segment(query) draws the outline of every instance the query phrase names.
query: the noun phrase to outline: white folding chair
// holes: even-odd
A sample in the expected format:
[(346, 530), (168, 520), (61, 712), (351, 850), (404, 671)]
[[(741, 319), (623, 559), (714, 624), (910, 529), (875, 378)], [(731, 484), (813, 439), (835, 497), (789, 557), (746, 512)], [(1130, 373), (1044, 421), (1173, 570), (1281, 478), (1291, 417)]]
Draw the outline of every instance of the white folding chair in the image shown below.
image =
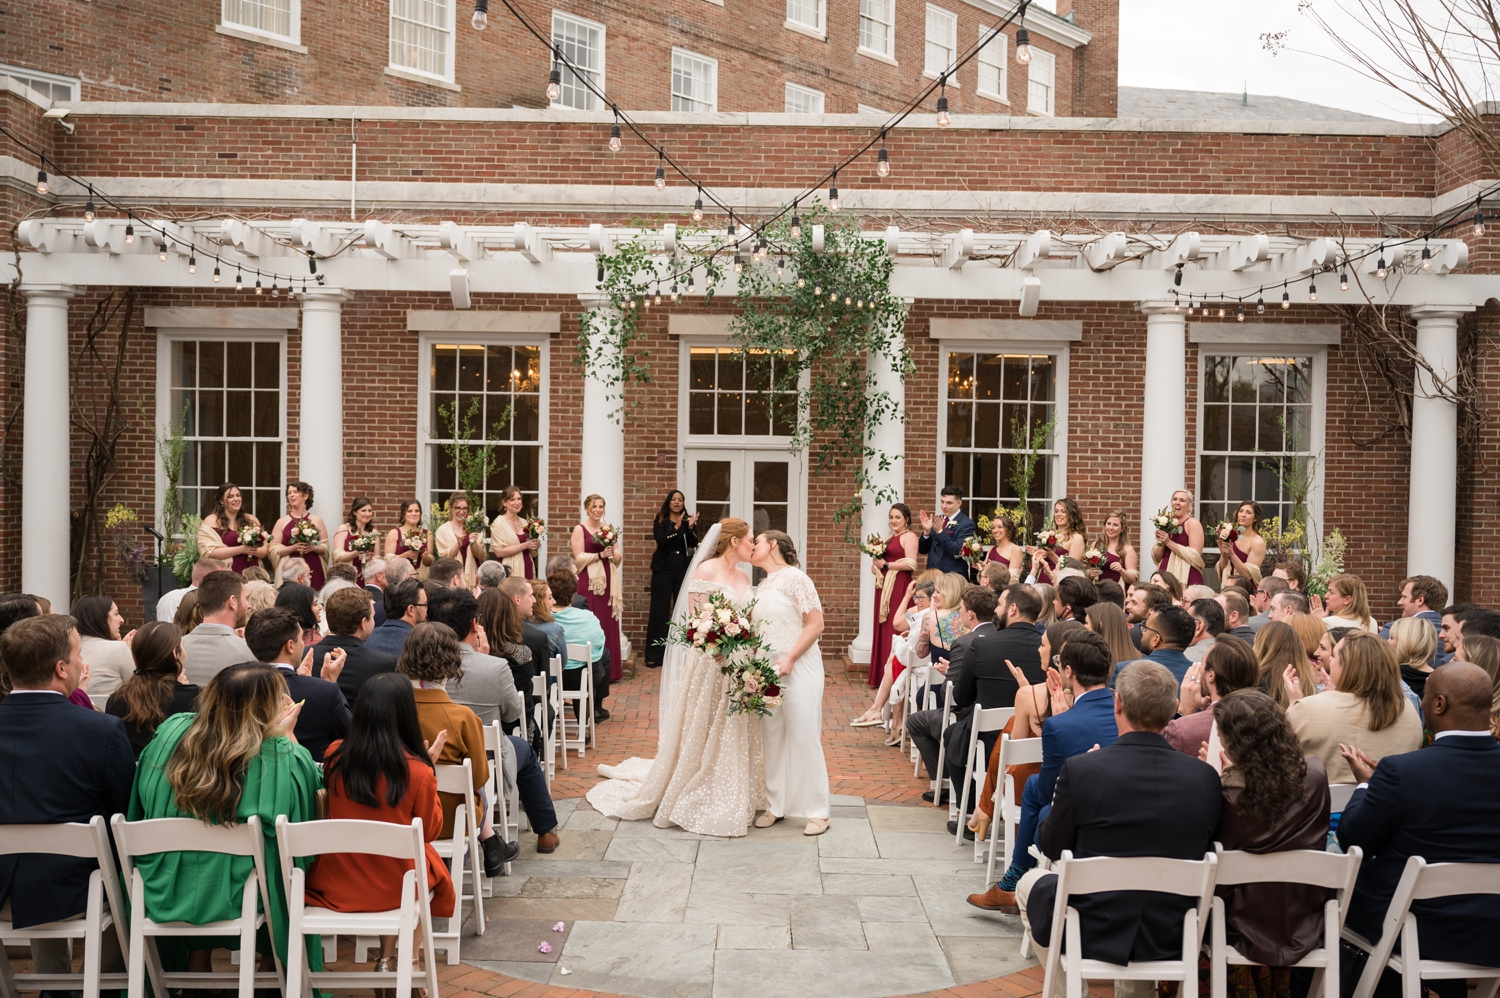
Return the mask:
[[(1419, 998), (1424, 994), (1421, 980), (1478, 979), (1480, 983), (1474, 998), (1494, 998), (1500, 981), (1500, 946), (1494, 953), (1495, 961), (1488, 965), (1426, 959), (1420, 955), (1417, 916), (1409, 909), (1412, 902), (1459, 895), (1500, 894), (1500, 864), (1482, 863), (1426, 863), (1422, 857), (1412, 856), (1408, 860), (1385, 915), (1380, 939), (1373, 944), (1346, 926), (1342, 932), (1343, 940), (1370, 954), (1352, 998), (1370, 998), (1383, 971), (1388, 968), (1401, 975), (1403, 998)], [(1399, 937), (1400, 953), (1394, 951)]]
[[(929, 681), (919, 686), (914, 683), (908, 687), (908, 717), (917, 712), (921, 703), (920, 709), (936, 709), (936, 694), (931, 687), (930, 682), (931, 673), (929, 671)], [(911, 760), (913, 764), (913, 777), (919, 776), (921, 760), (920, 752), (914, 742), (908, 736), (907, 741)], [(903, 736), (907, 735), (903, 724)]]
[(486, 750), (492, 761), (487, 791), (494, 798), (492, 822), (504, 841), (509, 842), (516, 841), (518, 834), (518, 801), (514, 791), (506, 792), (501, 751), (504, 736), (499, 720), (484, 727)]
[[(592, 643), (579, 644), (567, 643), (567, 660), (584, 664), (574, 671), (581, 672), (579, 690), (559, 690), (560, 704), (559, 717), (563, 735), (561, 742), (564, 758), (571, 743), (576, 748), (581, 759), (585, 756), (585, 742), (590, 748), (595, 746), (595, 730), (593, 714), (592, 681)], [(566, 735), (565, 711), (560, 708), (565, 708), (568, 701), (573, 701), (577, 704), (578, 718), (578, 738), (570, 742)]]
[[(1058, 875), (1052, 925), (1042, 995), (1051, 997), (1059, 968), (1066, 974), (1066, 998), (1083, 998), (1089, 979), (1120, 980), (1180, 980), (1179, 998), (1196, 998), (1198, 985), (1197, 959), (1215, 884), (1216, 855), (1208, 853), (1203, 860), (1193, 861), (1151, 857), (1096, 857), (1076, 860), (1068, 849), (1054, 867)], [(1175, 960), (1135, 961), (1122, 965), (1083, 958), (1079, 913), (1067, 903), (1071, 896), (1123, 890), (1156, 892), (1196, 898), (1196, 906), (1184, 913), (1181, 957)]]
[(560, 749), (563, 770), (568, 770), (567, 747), (567, 723), (564, 708), (563, 678), (565, 669), (565, 660), (563, 656), (553, 656), (549, 663), (552, 689), (548, 699), (549, 705), (554, 708), (555, 722), (552, 729)]
[[(1264, 883), (1302, 884), (1337, 891), (1324, 905), (1324, 945), (1315, 949), (1293, 966), (1316, 969), (1308, 994), (1317, 994), (1321, 982), (1323, 998), (1339, 998), (1339, 942), (1348, 903), (1360, 866), (1362, 852), (1357, 846), (1344, 855), (1315, 850), (1301, 850), (1256, 854), (1235, 850), (1226, 851), (1216, 842), (1215, 851), (1217, 859), (1216, 886)], [(1216, 895), (1212, 901), (1211, 998), (1226, 998), (1228, 966), (1257, 966), (1227, 942), (1224, 899)]]
[(123, 954), (128, 954), (127, 908), (123, 902), (105, 819), (96, 815), (90, 822), (28, 825), (0, 825), (0, 855), (32, 854), (96, 859), (100, 867), (89, 875), (86, 906), (83, 918), (62, 920), (16, 929), (9, 920), (0, 920), (0, 945), (27, 946), (31, 940), (48, 939), (83, 940), (84, 952), (81, 974), (12, 974), (9, 959), (0, 952), (0, 990), (6, 998), (18, 998), (18, 990), (81, 990), (85, 998), (98, 998), (100, 988), (123, 989), (128, 985), (126, 973), (102, 973), (102, 947), (106, 932), (115, 931)]
[[(289, 934), (286, 995), (311, 998), (313, 986), (347, 989), (394, 984), (397, 995), (411, 995), (412, 967), (417, 948), (425, 949), (425, 983), (429, 998), (438, 998), (438, 983), (431, 922), (428, 876), (421, 818), (414, 818), (409, 826), (376, 821), (328, 820), (290, 823), (284, 814), (276, 820), (277, 841), (289, 913)], [(348, 853), (410, 861), (413, 865), (403, 876), (400, 907), (378, 912), (342, 912), (306, 903), (304, 871), (295, 865), (295, 858), (320, 856), (331, 853)], [(314, 971), (308, 966), (304, 935), (321, 933), (324, 939), (340, 935), (397, 936), (396, 971)]]
[(938, 741), (937, 773), (931, 781), (934, 806), (938, 806), (942, 799), (944, 786), (949, 789), (949, 818), (953, 817), (956, 802), (952, 798), (951, 782), (944, 776), (945, 770), (945, 742), (943, 735), (949, 725), (953, 723), (952, 712), (952, 681), (945, 681), (943, 685), (944, 697)]
[[(1014, 715), (1014, 708), (980, 708), (976, 703), (972, 709), (971, 729), (965, 769), (965, 775), (958, 813), (958, 826), (955, 832), (955, 845), (961, 845), (966, 825), (965, 816), (969, 800), (971, 782), (976, 786), (974, 793), (976, 800), (980, 792), (978, 788), (987, 778), (988, 754), (979, 736), (990, 731), (1001, 731)], [(982, 851), (987, 845), (976, 837), (974, 849), (974, 859), (976, 863), (982, 861)]]
[(1330, 784), (1330, 814), (1340, 814), (1346, 808), (1354, 792), (1357, 788), (1357, 784)]
[(555, 749), (550, 715), (553, 704), (548, 692), (549, 685), (547, 674), (534, 676), (532, 690), (534, 702), (533, 717), (543, 748), (543, 755), (540, 761), (549, 791), (551, 782), (555, 776)]
[[(465, 900), (473, 900), (477, 934), (484, 935), (485, 919), (483, 908), (483, 864), (478, 835), (481, 819), (481, 814), (473, 786), (472, 759), (465, 758), (460, 765), (437, 765), (435, 769), (438, 793), (462, 794), (463, 800), (456, 809), (452, 829), (444, 829), (449, 835), (432, 843), (439, 855), (449, 863), (456, 896), (455, 913), (448, 919), (444, 932), (433, 932), (434, 948), (446, 951), (448, 965), (456, 965), (460, 959), (460, 940), (464, 919), (463, 904)], [(474, 887), (470, 893), (465, 893), (465, 876), (466, 864)]]
[[(1014, 850), (1021, 808), (1015, 801), (1016, 788), (1015, 779), (1008, 772), (1010, 766), (1040, 763), (1042, 758), (1041, 738), (1018, 739), (1002, 732), (1000, 752), (997, 762), (997, 772), (995, 796), (993, 804), (985, 884), (995, 883), (994, 875), (997, 857), (1007, 864), (1013, 861), (1011, 854)], [(1003, 842), (999, 839), (1002, 826), (1004, 831)]]
[[(117, 813), (111, 822), (123, 869), (130, 885), (130, 944), (128, 950), (128, 998), (144, 998), (148, 972), (155, 994), (162, 995), (170, 988), (215, 988), (236, 980), (241, 998), (252, 998), (255, 987), (284, 988), (281, 960), (275, 958), (275, 971), (256, 972), (256, 932), (263, 924), (275, 938), (260, 818), (254, 815), (236, 826), (213, 825), (191, 818), (168, 818), (129, 822)], [(159, 922), (153, 919), (145, 898), (144, 880), (136, 863), (137, 857), (177, 852), (206, 852), (253, 858), (253, 870), (243, 885), (240, 917), (197, 925), (179, 921)], [(237, 972), (166, 972), (162, 967), (155, 940), (161, 937), (191, 938), (239, 936), (241, 958)]]

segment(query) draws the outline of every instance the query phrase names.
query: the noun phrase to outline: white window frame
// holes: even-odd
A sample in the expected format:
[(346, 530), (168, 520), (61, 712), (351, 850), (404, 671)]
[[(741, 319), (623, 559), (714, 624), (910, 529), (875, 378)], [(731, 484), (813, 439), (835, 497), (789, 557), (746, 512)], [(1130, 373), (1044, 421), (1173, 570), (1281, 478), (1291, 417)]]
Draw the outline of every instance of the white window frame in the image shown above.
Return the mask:
[(396, 19), (395, 5), (400, 0), (390, 0), (387, 22), (388, 40), (388, 67), (396, 74), (408, 74), (415, 78), (425, 80), (434, 80), (449, 84), (454, 83), (455, 73), (455, 49), (456, 45), (455, 12), (458, 0), (439, 0), (446, 4), (446, 24), (436, 29), (446, 33), (447, 41), (445, 64), (443, 73), (432, 73), (396, 62), (394, 58), (394, 23)]
[[(283, 497), (287, 483), (288, 419), (288, 404), (287, 353), (289, 336), (285, 330), (216, 328), (172, 327), (158, 330), (157, 337), (156, 416), (158, 439), (172, 435), (178, 413), (173, 411), (171, 377), (173, 344), (186, 341), (259, 342), (275, 343), (279, 346), (281, 359), (279, 386), (281, 400), (278, 432), (282, 458), (279, 489)], [(155, 458), (155, 508), (159, 516), (167, 485), (158, 447), (152, 447)], [(200, 509), (188, 508), (185, 512), (201, 516)], [(268, 531), (274, 523), (263, 523)]]
[[(994, 38), (980, 48), (976, 58), (978, 70), (976, 80), (976, 94), (1008, 105), (1008, 36), (1003, 32), (996, 32)], [(998, 87), (993, 89), (986, 88), (984, 74), (986, 68), (994, 69), (998, 78)], [(993, 31), (993, 27), (982, 27), (978, 33), (981, 40), (988, 34)]]
[[(826, 7), (827, 0), (787, 0), (785, 28), (807, 34), (820, 39), (825, 39), (827, 30)], [(815, 24), (793, 18), (793, 7), (812, 7)]]
[[(924, 77), (937, 78), (952, 67), (956, 59), (958, 39), (957, 40), (958, 21), (957, 14), (930, 3), (926, 7), (924, 54)], [(935, 39), (933, 35), (934, 19), (947, 23), (947, 39)], [(931, 47), (935, 45), (943, 48), (947, 55), (942, 61), (942, 65), (934, 66), (934, 54)], [(955, 73), (949, 76), (946, 82), (947, 86), (956, 88), (959, 84)]]
[(0, 64), (0, 75), (9, 76), (17, 83), (35, 91), (34, 82), (47, 84), (53, 86), (65, 86), (70, 88), (70, 96), (63, 98), (52, 97), (49, 93), (40, 95), (51, 100), (77, 101), (81, 99), (80, 94), (81, 83), (79, 79), (41, 71), (26, 69), (22, 67), (6, 64)]
[[(1052, 477), (1040, 499), (1032, 497), (1029, 502), (1054, 500), (1067, 494), (1067, 482), (1069, 417), (1070, 343), (1061, 341), (996, 339), (945, 339), (938, 341), (939, 384), (936, 463), (940, 475), (948, 445), (948, 356), (949, 352), (970, 353), (1049, 355), (1055, 357), (1053, 410), (1056, 415)], [(1002, 480), (996, 484), (1002, 492), (1007, 485)], [(982, 449), (972, 447), (951, 449), (977, 451)], [(973, 498), (966, 489), (965, 502), (971, 502)], [(995, 453), (1005, 453), (997, 448)]]
[[(1194, 516), (1198, 516), (1203, 503), (1202, 469), (1204, 452), (1204, 380), (1206, 360), (1209, 356), (1248, 356), (1288, 357), (1307, 356), (1312, 358), (1312, 397), (1309, 430), (1309, 451), (1316, 463), (1306, 505), (1312, 522), (1321, 529), (1323, 518), (1326, 427), (1328, 344), (1279, 340), (1273, 334), (1265, 338), (1238, 342), (1195, 342), (1198, 355), (1194, 388), (1196, 396), (1196, 430), (1194, 460)], [(1321, 537), (1310, 537), (1305, 540), (1309, 550), (1315, 551)], [(1224, 453), (1241, 454), (1254, 452), (1231, 451)], [(1214, 524), (1207, 524), (1205, 529), (1211, 529)]]
[[(896, 0), (861, 0), (858, 53), (864, 55), (895, 63), (895, 8)], [(884, 50), (865, 45), (865, 21), (884, 27), (886, 45)], [(876, 3), (884, 5), (885, 20), (873, 15)]]
[(675, 83), (679, 59), (696, 61), (702, 64), (709, 71), (707, 108), (691, 109), (688, 113), (714, 113), (717, 109), (717, 80), (718, 60), (686, 49), (675, 47), (672, 50), (672, 71), (669, 80), (669, 93), (673, 102), (679, 99), (696, 103), (705, 103), (690, 95), (678, 94)]
[(546, 519), (548, 515), (548, 475), (550, 460), (550, 335), (509, 332), (424, 331), (419, 333), (416, 435), (416, 476), (412, 495), (423, 500), (424, 517), (432, 504), (425, 498), (431, 494), (431, 463), (432, 439), (428, 432), (432, 399), (432, 350), (435, 345), (458, 343), (462, 345), (537, 347), (539, 351), (540, 373), (539, 403), (537, 516)]
[[(785, 86), (785, 104), (784, 109), (786, 113), (809, 114), (820, 114), (825, 113), (825, 93), (821, 91), (788, 82)], [(795, 98), (804, 98), (814, 105), (805, 110), (791, 106)]]
[[(559, 24), (571, 24), (586, 31), (596, 31), (598, 38), (597, 56), (598, 60), (597, 69), (588, 69), (589, 76), (602, 92), (605, 86), (606, 25), (596, 22), (557, 10), (552, 11), (552, 39), (555, 48), (562, 48), (559, 39)], [(598, 110), (598, 99), (593, 93), (583, 88), (589, 105), (578, 109), (573, 105), (563, 103), (561, 99), (551, 102), (551, 106), (583, 110)], [(567, 77), (572, 73), (567, 68), (563, 68), (563, 89), (565, 94), (569, 86)]]
[[(1038, 48), (1033, 45), (1031, 62), (1028, 67), (1028, 81), (1027, 110), (1034, 114), (1045, 116), (1055, 115), (1056, 81), (1056, 59), (1054, 55)], [(1038, 106), (1035, 99), (1036, 88), (1045, 87), (1045, 106)], [(1042, 81), (1037, 79), (1038, 70), (1044, 66), (1049, 68), (1048, 80)]]
[(858, 113), (863, 114), (887, 114), (883, 110), (870, 105), (862, 104), (858, 104)]

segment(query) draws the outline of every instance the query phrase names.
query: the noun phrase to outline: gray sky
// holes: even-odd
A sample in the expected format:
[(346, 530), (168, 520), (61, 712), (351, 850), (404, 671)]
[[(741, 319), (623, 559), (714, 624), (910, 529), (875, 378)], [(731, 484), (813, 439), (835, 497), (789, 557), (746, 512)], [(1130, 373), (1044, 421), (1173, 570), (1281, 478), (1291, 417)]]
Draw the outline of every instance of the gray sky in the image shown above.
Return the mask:
[[(1393, 91), (1366, 80), (1334, 61), (1341, 54), (1316, 23), (1298, 12), (1296, 0), (1121, 0), (1120, 85), (1240, 93), (1248, 82), (1249, 93), (1285, 97), (1403, 121), (1427, 120)], [(1275, 56), (1262, 49), (1261, 34), (1287, 30), (1286, 48)], [(1340, 24), (1345, 18), (1329, 0), (1320, 0), (1319, 7), (1332, 24)]]

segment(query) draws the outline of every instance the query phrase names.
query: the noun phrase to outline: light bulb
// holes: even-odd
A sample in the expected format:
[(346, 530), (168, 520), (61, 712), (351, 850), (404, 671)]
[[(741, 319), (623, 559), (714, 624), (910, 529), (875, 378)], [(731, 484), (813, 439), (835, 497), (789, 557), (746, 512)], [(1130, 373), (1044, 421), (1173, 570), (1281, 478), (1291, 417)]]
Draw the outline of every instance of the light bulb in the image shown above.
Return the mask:
[(1265, 308), (1263, 297), (1258, 297), (1256, 308), (1257, 314), (1264, 314)]
[(196, 274), (196, 260), (195, 256), (190, 255), (188, 269), (189, 274)]
[[(45, 195), (48, 191), (48, 178), (44, 169), (39, 169), (37, 175), (36, 190), (39, 195)], [(1481, 230), (1478, 234), (1482, 234)]]
[(701, 222), (703, 218), (703, 204), (700, 190), (700, 195), (696, 198), (692, 214), (693, 221), (697, 222)]
[(135, 239), (133, 225), (128, 222), (125, 231), (125, 243), (128, 245), (134, 245)]
[(1289, 292), (1284, 290), (1281, 306), (1284, 310), (1290, 308), (1290, 303)]
[(1386, 279), (1388, 272), (1385, 259), (1382, 255), (1378, 260), (1376, 274), (1377, 278), (1382, 280)]
[(610, 151), (615, 152), (620, 151), (622, 144), (621, 129), (617, 120), (611, 127), (611, 133), (608, 144)]
[(1174, 313), (1181, 313), (1181, 304), (1179, 299), (1174, 296), (1174, 305), (1173, 309)]
[(167, 258), (167, 245), (164, 240), (159, 246), (159, 261), (165, 262)]
[(844, 304), (847, 306), (851, 304), (853, 300), (849, 297), (847, 295), (844, 299)]
[(1236, 314), (1237, 321), (1243, 322), (1245, 319), (1245, 314), (1243, 305), (1237, 306), (1237, 316)]
[[(1483, 213), (1476, 202), (1476, 209), (1473, 221), (1473, 234), (1477, 237), (1482, 237), (1485, 233), (1485, 219)], [(39, 192), (43, 185), (39, 184)]]
[(1317, 302), (1317, 290), (1315, 284), (1310, 280), (1309, 289), (1309, 302)]
[(938, 98), (937, 105), (937, 109), (936, 124), (940, 127), (948, 127), (951, 122), (948, 100), (945, 94)]
[(876, 170), (878, 176), (882, 178), (888, 177), (890, 173), (890, 165), (888, 152), (884, 146), (879, 151)]
[(732, 213), (731, 212), (726, 231), (727, 236), (731, 238), (735, 237), (737, 232), (737, 226)]
[(805, 278), (799, 276), (797, 280), (797, 286), (800, 290), (800, 288), (805, 288), (806, 284)]
[(476, 30), (485, 30), (488, 23), (488, 14), (486, 9), (480, 6), (476, 6), (471, 19), (471, 25)]
[(84, 217), (86, 221), (91, 222), (95, 220), (96, 214), (95, 206), (91, 194), (86, 203), (84, 211)]
[(815, 297), (821, 297), (822, 293), (821, 285), (815, 283), (814, 292)]
[(739, 254), (735, 254), (733, 266), (735, 274), (741, 274), (743, 271), (743, 257)]
[(691, 294), (695, 285), (693, 272), (688, 273), (686, 285), (688, 294)]
[(790, 228), (790, 235), (793, 240), (800, 239), (801, 235), (801, 230), (800, 217), (794, 212)]
[(561, 91), (560, 87), (561, 81), (561, 73), (559, 68), (554, 64), (549, 74), (549, 80), (545, 91), (547, 98), (551, 101), (555, 101), (559, 99)]
[(656, 171), (654, 183), (657, 189), (664, 189), (666, 185), (664, 167), (659, 165)]
[(785, 266), (785, 258), (778, 258), (777, 269), (777, 277), (780, 278), (783, 274)]
[(670, 296), (670, 300), (674, 303), (678, 301), (679, 293), (678, 285), (674, 282), (671, 287)]
[(237, 268), (237, 272), (235, 282), (235, 291), (243, 290), (243, 279), (242, 274)]
[(1225, 306), (1221, 303), (1218, 309), (1218, 318), (1224, 318), (1226, 314)]
[(1029, 37), (1029, 31), (1024, 27), (1020, 27), (1016, 35), (1016, 61), (1023, 66), (1029, 64), (1032, 58)]
[(1424, 270), (1431, 270), (1431, 254), (1429, 246), (1425, 242), (1421, 254), (1421, 268)]
[(710, 288), (714, 285), (715, 281), (714, 274), (710, 272), (705, 275), (705, 287)]
[(263, 295), (264, 292), (261, 281), (257, 276), (255, 287), (255, 295)]
[(829, 210), (836, 213), (840, 207), (840, 203), (837, 185), (836, 171), (830, 183), (829, 194)]
[(1340, 291), (1348, 291), (1349, 283), (1347, 272), (1346, 270), (1340, 272)]
[(279, 297), (280, 293), (277, 285), (274, 279), (273, 280), (270, 291), (272, 298)]
[(214, 283), (221, 283), (221, 277), (220, 268), (217, 262), (216, 263), (214, 269), (212, 278)]
[(649, 309), (652, 305), (652, 298), (648, 295), (644, 298), (643, 305), (644, 308)]

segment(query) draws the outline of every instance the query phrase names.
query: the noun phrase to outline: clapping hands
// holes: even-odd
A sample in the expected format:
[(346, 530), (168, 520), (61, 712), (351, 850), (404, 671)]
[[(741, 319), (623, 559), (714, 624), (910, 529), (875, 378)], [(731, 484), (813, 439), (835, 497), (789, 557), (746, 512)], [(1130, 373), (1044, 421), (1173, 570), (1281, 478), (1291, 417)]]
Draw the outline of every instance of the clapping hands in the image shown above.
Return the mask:
[(1199, 662), (1191, 666), (1185, 674), (1180, 686), (1179, 713), (1185, 715), (1199, 712), (1204, 709), (1206, 698), (1203, 690), (1202, 677), (1204, 670), (1203, 664)]
[(1339, 742), (1340, 753), (1348, 764), (1355, 778), (1356, 783), (1368, 783), (1378, 763), (1356, 747)]
[(1061, 675), (1055, 667), (1048, 667), (1046, 671), (1047, 675), (1047, 686), (1052, 716), (1057, 716), (1070, 709), (1073, 704), (1073, 694), (1071, 689), (1066, 686)]
[(424, 740), (424, 745), (433, 764), (436, 765), (446, 743), (448, 731), (445, 729), (440, 731), (434, 740), (430, 743)]

